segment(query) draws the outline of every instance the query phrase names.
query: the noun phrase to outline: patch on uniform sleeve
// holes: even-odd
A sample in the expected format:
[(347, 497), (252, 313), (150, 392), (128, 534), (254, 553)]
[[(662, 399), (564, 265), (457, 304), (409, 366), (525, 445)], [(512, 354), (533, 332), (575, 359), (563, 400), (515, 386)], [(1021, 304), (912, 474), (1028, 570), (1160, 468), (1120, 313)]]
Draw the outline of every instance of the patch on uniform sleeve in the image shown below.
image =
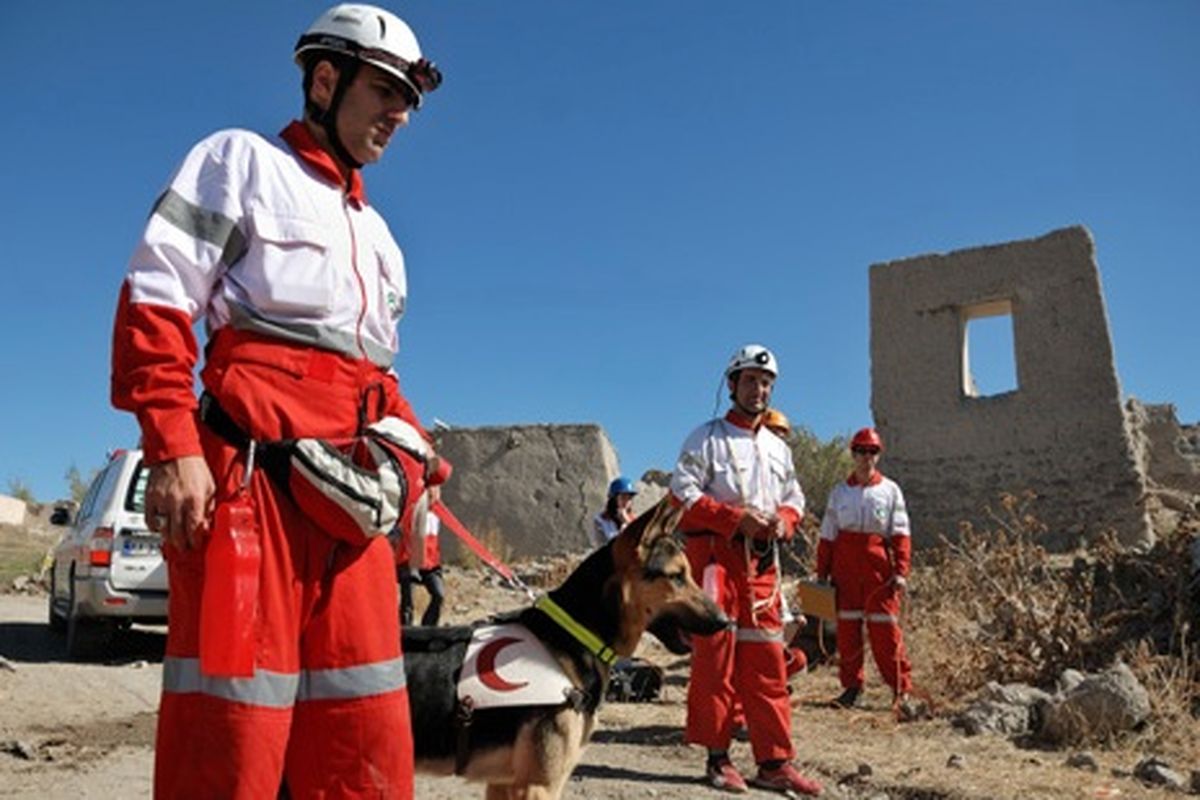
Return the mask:
[(393, 321), (397, 321), (403, 316), (405, 308), (404, 298), (400, 296), (398, 292), (393, 289), (387, 290), (386, 300), (388, 311)]

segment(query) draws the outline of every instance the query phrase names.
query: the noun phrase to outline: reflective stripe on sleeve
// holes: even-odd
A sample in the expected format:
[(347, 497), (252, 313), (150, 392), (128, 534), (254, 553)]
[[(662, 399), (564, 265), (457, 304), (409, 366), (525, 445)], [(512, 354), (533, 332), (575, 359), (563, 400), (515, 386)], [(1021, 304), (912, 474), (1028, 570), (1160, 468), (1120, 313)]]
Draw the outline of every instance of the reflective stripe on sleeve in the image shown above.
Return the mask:
[(234, 221), (220, 213), (202, 208), (190, 202), (173, 190), (168, 189), (158, 200), (152, 212), (182, 231), (195, 238), (222, 248), (221, 262), (228, 266), (234, 264), (246, 253), (247, 245), (244, 236)]
[(849, 620), (861, 620), (865, 617), (863, 611), (859, 610), (839, 610), (837, 615), (838, 619)]
[(297, 700), (301, 701), (358, 698), (392, 692), (407, 687), (403, 655), (393, 660), (337, 669), (307, 670), (303, 672)]
[(874, 613), (866, 615), (867, 623), (886, 623), (895, 625), (899, 625), (899, 618), (893, 615), (878, 613)]

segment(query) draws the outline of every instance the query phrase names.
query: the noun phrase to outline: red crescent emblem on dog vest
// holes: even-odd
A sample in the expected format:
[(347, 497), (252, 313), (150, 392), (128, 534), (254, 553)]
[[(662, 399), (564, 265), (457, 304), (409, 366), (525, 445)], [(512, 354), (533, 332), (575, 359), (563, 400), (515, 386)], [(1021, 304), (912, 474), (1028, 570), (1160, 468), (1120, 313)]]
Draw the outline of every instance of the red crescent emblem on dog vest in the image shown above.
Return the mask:
[(478, 677), (481, 683), (494, 691), (507, 692), (515, 691), (528, 685), (528, 682), (513, 683), (506, 680), (499, 675), (496, 670), (496, 661), (500, 652), (504, 648), (521, 640), (514, 637), (502, 637), (485, 645), (478, 654), (476, 664)]

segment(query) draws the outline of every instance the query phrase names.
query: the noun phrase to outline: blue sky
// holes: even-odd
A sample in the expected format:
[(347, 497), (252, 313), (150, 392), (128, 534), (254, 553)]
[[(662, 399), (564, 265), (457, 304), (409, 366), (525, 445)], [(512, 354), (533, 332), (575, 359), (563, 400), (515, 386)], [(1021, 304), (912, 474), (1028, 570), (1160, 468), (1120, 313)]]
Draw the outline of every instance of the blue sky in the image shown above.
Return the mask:
[[(389, 6), (413, 26), (447, 81), (366, 176), (369, 197), (388, 219), (408, 258), (411, 295), (397, 368), (421, 418), (465, 426), (538, 422), (602, 424), (630, 475), (671, 466), (685, 433), (712, 413), (722, 366), (739, 344), (758, 340), (775, 349), (782, 366), (776, 405), (825, 438), (870, 422), (867, 270), (871, 263), (1029, 237), (1077, 223), (1094, 233), (1123, 391), (1149, 402), (1175, 402), (1183, 422), (1200, 420), (1196, 330), (1200, 202), (1200, 2), (810, 2), (410, 0)], [(294, 39), (327, 5), (311, 0), (48, 2), (0, 5), (7, 120), (0, 128), (6, 190), (0, 198), (4, 287), (0, 299), (0, 488), (19, 478), (43, 501), (66, 494), (66, 468), (94, 469), (108, 449), (136, 442), (136, 424), (108, 405), (110, 326), (119, 283), (151, 203), (194, 140), (233, 125), (273, 133), (300, 112), (299, 73), (289, 59)]]

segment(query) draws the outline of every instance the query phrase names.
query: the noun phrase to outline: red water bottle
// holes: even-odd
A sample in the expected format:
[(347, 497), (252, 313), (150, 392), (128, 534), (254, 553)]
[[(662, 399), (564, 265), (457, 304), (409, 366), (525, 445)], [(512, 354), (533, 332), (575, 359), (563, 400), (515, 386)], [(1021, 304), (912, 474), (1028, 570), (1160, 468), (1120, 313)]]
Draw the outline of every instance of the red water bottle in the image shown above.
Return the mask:
[(200, 669), (203, 674), (222, 677), (252, 677), (254, 673), (256, 642), (256, 622), (261, 551), (249, 493), (243, 490), (238, 496), (217, 505), (205, 554), (205, 567), (200, 616)]

